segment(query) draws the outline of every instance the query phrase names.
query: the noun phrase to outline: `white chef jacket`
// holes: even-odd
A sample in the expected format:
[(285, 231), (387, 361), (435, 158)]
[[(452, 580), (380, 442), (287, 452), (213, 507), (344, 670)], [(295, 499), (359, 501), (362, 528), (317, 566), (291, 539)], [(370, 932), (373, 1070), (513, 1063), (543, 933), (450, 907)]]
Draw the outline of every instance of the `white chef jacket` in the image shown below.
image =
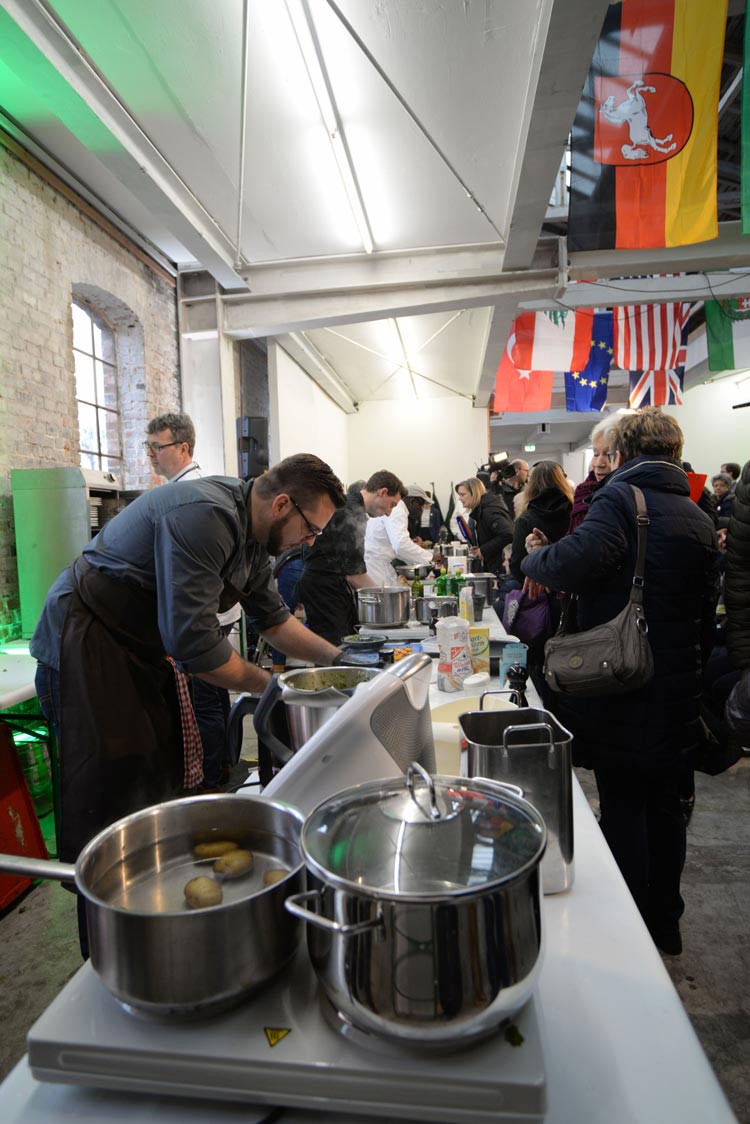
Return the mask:
[(399, 577), (391, 564), (394, 558), (399, 558), (405, 563), (414, 565), (431, 563), (433, 559), (433, 552), (416, 545), (408, 534), (408, 509), (401, 499), (389, 516), (383, 516), (369, 519), (366, 527), (364, 551), (367, 572), (376, 584), (388, 586), (399, 584)]

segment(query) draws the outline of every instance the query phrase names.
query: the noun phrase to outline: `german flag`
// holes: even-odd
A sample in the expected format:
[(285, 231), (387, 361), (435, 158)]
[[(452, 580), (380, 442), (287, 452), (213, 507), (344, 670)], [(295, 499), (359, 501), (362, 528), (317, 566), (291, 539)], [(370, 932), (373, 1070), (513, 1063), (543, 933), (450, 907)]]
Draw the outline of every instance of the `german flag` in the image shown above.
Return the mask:
[(661, 247), (689, 244), (717, 237), (717, 119), (727, 0), (624, 0), (610, 5), (573, 126), (568, 245), (570, 251)]

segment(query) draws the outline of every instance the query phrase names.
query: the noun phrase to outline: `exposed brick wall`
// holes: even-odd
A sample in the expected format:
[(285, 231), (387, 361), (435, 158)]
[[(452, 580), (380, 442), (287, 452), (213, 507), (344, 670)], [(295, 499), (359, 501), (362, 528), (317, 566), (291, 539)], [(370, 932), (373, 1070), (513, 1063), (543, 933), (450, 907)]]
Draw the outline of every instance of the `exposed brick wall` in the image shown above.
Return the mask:
[(77, 466), (78, 427), (76, 406), (70, 306), (74, 289), (95, 303), (120, 332), (118, 346), (129, 365), (121, 400), (125, 487), (147, 488), (151, 478), (140, 444), (149, 417), (180, 406), (175, 290), (5, 149), (0, 147), (0, 452), (0, 641), (21, 634), (10, 482), (10, 468)]

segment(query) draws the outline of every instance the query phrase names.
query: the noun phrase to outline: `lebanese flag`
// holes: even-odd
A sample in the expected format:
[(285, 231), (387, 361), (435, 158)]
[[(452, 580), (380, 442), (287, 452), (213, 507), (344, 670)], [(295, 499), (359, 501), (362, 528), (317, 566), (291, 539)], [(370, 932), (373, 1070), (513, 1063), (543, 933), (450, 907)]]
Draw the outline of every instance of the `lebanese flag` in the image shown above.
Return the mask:
[(717, 237), (717, 149), (718, 109), (728, 0), (624, 0), (609, 5), (571, 132), (571, 178), (568, 232), (568, 251), (676, 246), (704, 241)]
[(503, 354), (497, 373), (493, 408), (495, 413), (544, 411), (551, 408), (554, 371), (528, 370), (520, 370), (513, 364), (509, 353), (512, 348), (513, 334), (511, 334)]
[(588, 361), (593, 336), (594, 310), (562, 310), (523, 313), (515, 319), (511, 333), (514, 342), (510, 350), (510, 357), (514, 366), (521, 371), (581, 371)]
[(690, 303), (676, 303), (655, 305), (623, 306), (614, 309), (614, 364), (626, 371), (670, 370), (684, 365), (684, 342), (683, 337), (690, 311)]

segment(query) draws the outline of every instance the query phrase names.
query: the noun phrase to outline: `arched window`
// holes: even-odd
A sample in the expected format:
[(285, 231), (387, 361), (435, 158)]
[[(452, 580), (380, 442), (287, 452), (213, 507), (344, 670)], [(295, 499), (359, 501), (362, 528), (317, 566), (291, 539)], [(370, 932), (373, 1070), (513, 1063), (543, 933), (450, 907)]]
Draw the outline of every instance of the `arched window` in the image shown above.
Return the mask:
[(74, 300), (72, 304), (73, 332), (73, 345), (78, 413), (80, 462), (83, 467), (121, 474), (123, 465), (119, 403), (116, 340), (114, 331), (99, 314), (82, 302)]

